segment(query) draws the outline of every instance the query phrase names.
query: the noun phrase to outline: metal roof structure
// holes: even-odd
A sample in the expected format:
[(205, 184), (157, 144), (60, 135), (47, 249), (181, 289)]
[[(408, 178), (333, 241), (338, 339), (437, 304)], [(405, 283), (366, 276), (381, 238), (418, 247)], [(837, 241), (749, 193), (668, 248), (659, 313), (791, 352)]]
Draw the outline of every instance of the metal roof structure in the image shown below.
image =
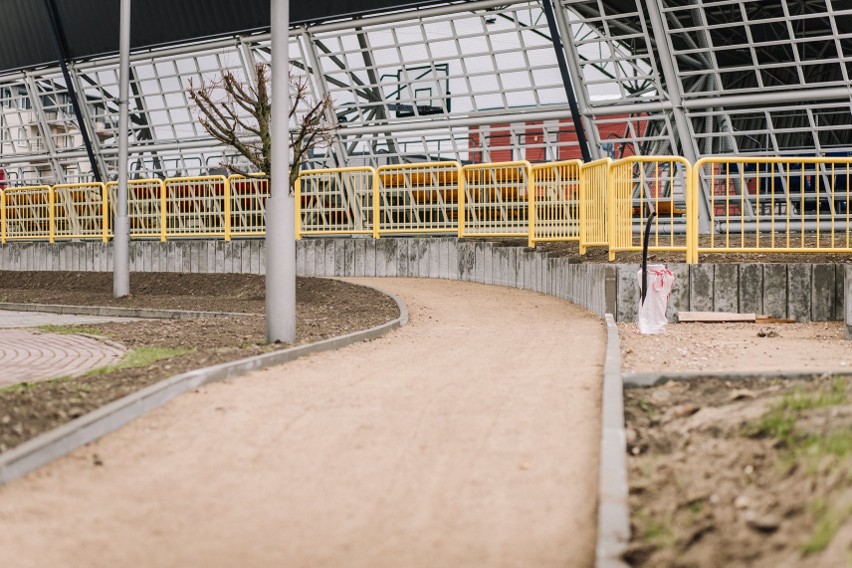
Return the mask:
[[(69, 59), (77, 61), (118, 53), (119, 35), (119, 3), (112, 0), (0, 0), (0, 72), (50, 65), (58, 61), (58, 55), (54, 47), (49, 13), (51, 6), (55, 7), (58, 22), (66, 43)], [(268, 32), (270, 25), (270, 0), (137, 0), (132, 3), (131, 49), (136, 50), (255, 32)], [(291, 22), (294, 26), (319, 23), (335, 19), (365, 15), (382, 11), (405, 9), (439, 3), (438, 0), (313, 0), (312, 2), (291, 2)]]
[[(794, 155), (849, 155), (852, 151), (852, 0), (478, 0), (463, 2), (320, 1), (292, 3), (290, 55), (294, 71), (307, 79), (314, 96), (331, 96), (339, 126), (336, 142), (315, 157), (313, 165), (373, 165), (422, 160), (497, 161), (520, 159), (538, 162), (581, 157), (580, 144), (566, 85), (572, 87), (592, 157), (679, 154), (691, 160), (715, 154)], [(90, 132), (94, 159), (107, 179), (116, 173), (117, 58), (113, 53), (117, 7), (104, 0), (0, 0), (0, 97), (0, 165), (17, 185), (87, 180), (93, 172), (80, 138), (80, 122)], [(200, 127), (187, 93), (189, 82), (211, 81), (227, 70), (247, 78), (253, 64), (269, 62), (268, 0), (229, 2), (222, 0), (134, 0), (131, 100), (130, 168), (136, 178), (206, 174), (235, 158)], [(54, 3), (67, 36), (68, 76), (56, 63), (44, 5)], [(70, 107), (76, 99), (84, 116), (79, 122)], [(12, 9), (31, 15), (13, 24)], [(34, 42), (23, 55), (10, 56), (28, 41)]]

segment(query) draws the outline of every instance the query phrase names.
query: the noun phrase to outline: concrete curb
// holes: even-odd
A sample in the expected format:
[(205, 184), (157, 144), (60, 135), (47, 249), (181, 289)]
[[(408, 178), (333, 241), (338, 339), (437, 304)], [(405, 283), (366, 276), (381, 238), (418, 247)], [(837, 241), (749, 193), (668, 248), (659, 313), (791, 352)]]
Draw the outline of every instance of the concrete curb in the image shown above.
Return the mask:
[(788, 371), (780, 372), (722, 372), (710, 373), (706, 372), (654, 373), (631, 373), (623, 375), (624, 388), (638, 388), (654, 386), (677, 380), (690, 380), (714, 378), (734, 381), (752, 379), (772, 379), (777, 378), (790, 380), (803, 379), (810, 379), (822, 376), (852, 376), (852, 369), (847, 368), (838, 370)]
[(620, 560), (630, 538), (626, 452), (620, 343), (618, 331), (613, 315), (606, 313), (605, 318), (607, 329), (607, 345), (602, 392), (600, 459), (599, 478), (598, 521), (595, 568), (627, 568), (627, 564)]
[(351, 344), (376, 338), (408, 323), (408, 311), (403, 301), (393, 294), (382, 292), (393, 299), (399, 308), (400, 316), (390, 322), (368, 329), (310, 344), (221, 364), (176, 375), (116, 401), (30, 440), (11, 450), (0, 455), (0, 485), (10, 482), (115, 430), (183, 393), (207, 384), (239, 376), (248, 372), (284, 363), (306, 355), (337, 349)]
[(95, 306), (77, 306), (46, 304), (14, 303), (0, 303), (0, 310), (27, 312), (37, 312), (76, 315), (85, 315), (105, 317), (121, 317), (188, 320), (254, 315), (246, 313), (212, 312), (177, 310), (166, 310), (143, 308), (130, 308)]

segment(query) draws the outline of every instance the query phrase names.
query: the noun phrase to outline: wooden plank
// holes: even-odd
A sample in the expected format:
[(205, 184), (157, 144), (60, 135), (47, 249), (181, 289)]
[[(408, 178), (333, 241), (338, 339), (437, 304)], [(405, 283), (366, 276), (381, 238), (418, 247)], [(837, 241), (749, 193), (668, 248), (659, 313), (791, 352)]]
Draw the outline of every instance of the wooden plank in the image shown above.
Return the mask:
[(677, 314), (680, 323), (692, 322), (717, 323), (724, 322), (754, 322), (758, 319), (755, 313), (747, 313), (743, 314), (728, 312), (716, 312), (698, 311), (692, 312), (682, 311)]

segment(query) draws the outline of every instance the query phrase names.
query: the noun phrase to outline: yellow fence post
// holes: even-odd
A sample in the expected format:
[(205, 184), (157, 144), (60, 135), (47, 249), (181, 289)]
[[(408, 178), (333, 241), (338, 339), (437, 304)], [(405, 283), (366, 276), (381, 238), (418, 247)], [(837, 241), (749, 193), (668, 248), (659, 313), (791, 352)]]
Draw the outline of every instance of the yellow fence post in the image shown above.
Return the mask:
[(107, 185), (101, 182), (102, 196), (102, 235), (101, 239), (104, 243), (108, 242), (108, 225), (109, 213), (108, 190)]
[(611, 262), (615, 260), (616, 233), (615, 219), (616, 221), (616, 213), (615, 209), (616, 201), (616, 195), (614, 179), (614, 166), (611, 162), (607, 169), (606, 177), (607, 181), (606, 196), (606, 209), (607, 229), (608, 251), (608, 258)]
[(231, 194), (230, 177), (226, 177), (224, 183), (223, 191), (224, 193), (224, 241), (231, 241)]
[(458, 164), (457, 171), (457, 183), (458, 187), (457, 204), (458, 210), (457, 214), (458, 226), (458, 238), (463, 238), (465, 226), (466, 191), (465, 180), (462, 169), (461, 164)]
[(6, 209), (6, 194), (5, 190), (0, 190), (0, 241), (2, 244), (6, 244), (7, 234)]
[(160, 232), (160, 242), (167, 242), (167, 197), (165, 180), (160, 179), (160, 225), (161, 223)]
[(302, 235), (301, 234), (301, 173), (296, 177), (294, 192), (294, 207), (295, 217), (294, 221), (295, 233), (295, 240), (300, 240)]
[(373, 230), (372, 234), (374, 239), (380, 239), (381, 210), (381, 203), (379, 191), (380, 191), (379, 176), (378, 170), (374, 170), (372, 177), (373, 188), (372, 196), (373, 218)]
[(54, 193), (55, 189), (54, 187), (50, 187), (48, 193), (48, 225), (49, 243), (55, 243), (55, 213), (54, 211), (55, 197)]

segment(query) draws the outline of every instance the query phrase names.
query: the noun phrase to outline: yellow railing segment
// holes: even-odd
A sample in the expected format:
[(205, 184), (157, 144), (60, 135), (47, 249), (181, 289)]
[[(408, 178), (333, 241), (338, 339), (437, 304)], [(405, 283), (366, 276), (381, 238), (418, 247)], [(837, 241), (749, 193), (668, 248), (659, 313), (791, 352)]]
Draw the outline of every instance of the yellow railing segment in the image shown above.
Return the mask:
[(382, 234), (431, 233), (454, 233), (458, 231), (460, 215), (464, 200), (461, 166), (457, 161), (400, 164), (379, 166), (375, 174), (374, 206), (378, 220), (375, 227), (374, 236), (378, 237)]
[(164, 226), (167, 237), (230, 237), (225, 225), (229, 224), (226, 212), (230, 198), (228, 180), (223, 176), (200, 176), (184, 178), (169, 178), (164, 180), (165, 192)]
[(580, 171), (580, 179), (581, 183), (580, 194), (579, 250), (580, 254), (585, 254), (588, 247), (603, 247), (609, 244), (607, 228), (607, 206), (609, 183), (609, 167), (612, 161), (609, 157), (582, 164)]
[(696, 243), (696, 253), (731, 252), (852, 252), (852, 225), (850, 221), (850, 204), (852, 194), (852, 157), (833, 158), (807, 157), (735, 157), (722, 156), (703, 158), (696, 162), (693, 172), (693, 184), (697, 198), (702, 191), (709, 207), (711, 230), (699, 243), (697, 229), (693, 229), (693, 239)]
[(532, 175), (532, 165), (527, 161), (508, 162), (476, 164), (465, 165), (462, 169), (464, 189), (463, 223), (459, 227), (459, 236), (529, 236), (529, 203), (528, 192)]
[(580, 241), (580, 174), (582, 163), (579, 159), (550, 163), (532, 165), (532, 190), (528, 191), (529, 203), (529, 245), (533, 248), (538, 241)]
[(691, 165), (685, 158), (677, 156), (633, 156), (613, 162), (610, 166), (609, 237), (610, 260), (614, 260), (616, 252), (625, 251), (641, 251), (643, 234), (651, 212), (655, 213), (650, 226), (649, 251), (684, 252), (688, 262), (691, 257), (688, 241), (692, 209), (690, 197)]
[(54, 243), (53, 220), (53, 192), (51, 186), (29, 186), (23, 187), (8, 188), (4, 190), (4, 231), (6, 240), (48, 240)]
[[(163, 217), (165, 210), (163, 205), (165, 194), (165, 187), (161, 179), (137, 179), (128, 181), (127, 198), (127, 213), (129, 224), (130, 236), (136, 238), (158, 238), (163, 241), (167, 240), (164, 229)], [(112, 236), (113, 226), (113, 220), (116, 214), (117, 194), (117, 182), (106, 183), (107, 188), (109, 207), (107, 223), (109, 236)]]
[(105, 223), (108, 200), (105, 184), (96, 182), (89, 183), (61, 184), (53, 186), (54, 239), (76, 239), (99, 238), (105, 243), (108, 239), (108, 228)]
[(261, 175), (248, 177), (233, 175), (228, 178), (231, 198), (230, 203), (230, 236), (261, 236), (265, 234), (265, 213), (266, 201), (269, 196), (269, 178)]
[(373, 190), (375, 170), (371, 167), (352, 167), (315, 170), (307, 170), (300, 172), (295, 188), (296, 226), (297, 239), (305, 235), (368, 234), (373, 233)]

